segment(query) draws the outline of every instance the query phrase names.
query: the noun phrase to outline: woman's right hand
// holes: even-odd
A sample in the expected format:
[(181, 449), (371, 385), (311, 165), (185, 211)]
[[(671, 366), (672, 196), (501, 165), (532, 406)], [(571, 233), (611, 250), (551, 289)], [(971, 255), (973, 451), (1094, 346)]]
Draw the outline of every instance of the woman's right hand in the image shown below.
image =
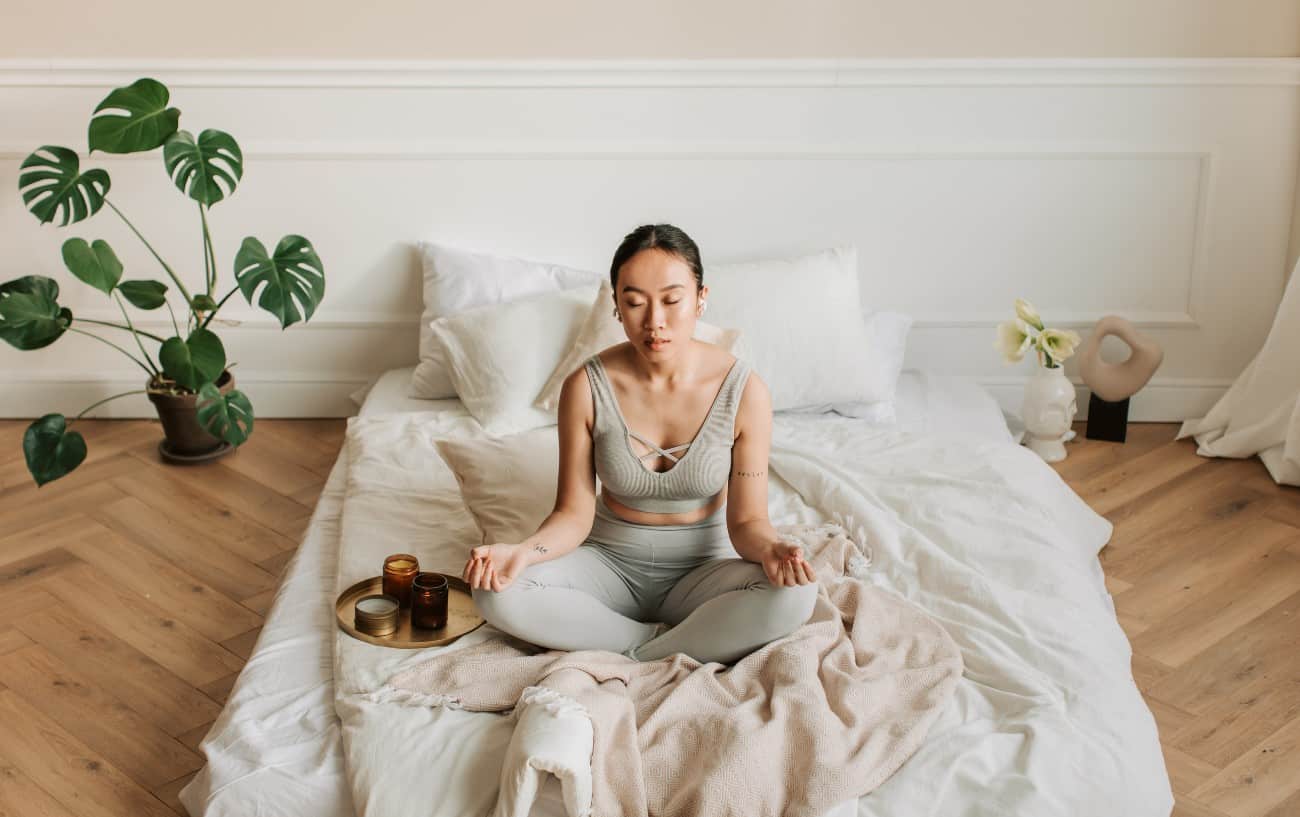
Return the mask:
[(522, 545), (514, 544), (496, 543), (491, 545), (482, 545), (474, 547), (463, 571), (462, 578), (473, 589), (482, 589), (500, 592), (510, 585), (529, 564), (527, 552)]

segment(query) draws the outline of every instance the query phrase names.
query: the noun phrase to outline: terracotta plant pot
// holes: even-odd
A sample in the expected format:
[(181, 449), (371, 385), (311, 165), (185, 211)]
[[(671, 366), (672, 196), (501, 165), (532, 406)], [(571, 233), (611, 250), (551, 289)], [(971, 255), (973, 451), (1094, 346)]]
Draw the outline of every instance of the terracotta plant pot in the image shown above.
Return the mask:
[[(170, 394), (158, 389), (158, 384), (151, 380), (147, 387), (149, 400), (154, 404), (163, 427), (167, 447), (172, 454), (189, 457), (213, 452), (223, 445), (223, 441), (207, 432), (198, 422), (196, 405), (198, 394)], [(214, 384), (223, 395), (234, 389), (235, 382), (232, 374), (226, 369)]]

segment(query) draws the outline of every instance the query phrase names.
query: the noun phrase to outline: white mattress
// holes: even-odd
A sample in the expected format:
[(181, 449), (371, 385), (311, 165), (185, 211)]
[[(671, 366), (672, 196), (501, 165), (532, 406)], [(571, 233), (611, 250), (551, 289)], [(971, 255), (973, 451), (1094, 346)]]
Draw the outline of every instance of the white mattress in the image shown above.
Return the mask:
[[(304, 539), (290, 564), (254, 650), (235, 685), (223, 711), (200, 747), (208, 762), (179, 796), (191, 815), (250, 817), (257, 815), (317, 817), (354, 817), (355, 813), (343, 765), (339, 721), (335, 711), (332, 672), (335, 623), (332, 605), (336, 562), (333, 547), (337, 539), (346, 473), (340, 460), (333, 468)], [(910, 431), (977, 435), (1004, 442), (1012, 439), (997, 405), (989, 394), (970, 381), (908, 370), (901, 376), (896, 404), (899, 428)], [(427, 412), (462, 411), (460, 400), (416, 400), (406, 396), (411, 367), (385, 372), (366, 392), (360, 413), (365, 416), (416, 411)], [(557, 787), (544, 791), (534, 813), (560, 814)]]

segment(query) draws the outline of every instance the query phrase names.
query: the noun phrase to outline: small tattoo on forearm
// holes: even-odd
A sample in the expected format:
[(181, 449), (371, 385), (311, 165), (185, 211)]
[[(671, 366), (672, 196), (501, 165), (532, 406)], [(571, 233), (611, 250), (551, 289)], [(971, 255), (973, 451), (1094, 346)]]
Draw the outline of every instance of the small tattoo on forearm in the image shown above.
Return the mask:
[(765, 475), (766, 471), (737, 471), (736, 476), (756, 477), (760, 477)]
[(548, 552), (548, 548), (540, 544), (536, 544), (532, 547), (536, 552), (543, 553), (543, 554)]

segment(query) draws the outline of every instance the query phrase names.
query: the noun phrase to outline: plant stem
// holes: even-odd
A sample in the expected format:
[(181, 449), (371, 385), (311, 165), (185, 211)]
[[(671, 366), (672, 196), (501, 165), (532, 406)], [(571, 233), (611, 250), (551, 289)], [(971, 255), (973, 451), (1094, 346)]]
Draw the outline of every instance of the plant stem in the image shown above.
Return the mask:
[(235, 292), (239, 291), (239, 287), (235, 286), (231, 291), (226, 294), (216, 306), (210, 315), (206, 319), (200, 328), (205, 328), (221, 307)]
[(146, 361), (154, 370), (154, 374), (160, 374), (160, 369), (152, 360), (143, 346), (139, 336), (131, 322), (119, 292), (115, 289), (113, 293), (121, 310), (128, 327), (137, 343), (138, 347), (142, 353)]
[(207, 296), (211, 297), (211, 270), (208, 249), (208, 243), (209, 239), (208, 230), (204, 213), (203, 202), (197, 202), (202, 225), (202, 248), (204, 267), (204, 284)]
[(179, 337), (181, 333), (175, 317), (174, 312), (169, 302), (165, 301), (165, 303), (171, 316), (171, 318), (176, 335)]
[(216, 281), (217, 266), (209, 226), (206, 219), (206, 209), (201, 202), (199, 208), (203, 226), (205, 249), (205, 268), (209, 270), (209, 278), (206, 283), (208, 296), (211, 297)]
[(146, 393), (148, 390), (134, 390), (114, 395), (99, 401), (86, 408), (65, 426), (65, 430), (71, 427), (72, 423), (78, 420), (89, 411), (104, 403), (120, 397), (140, 393)]
[(118, 215), (146, 246), (165, 270), (169, 274), (188, 303), (192, 302), (192, 298), (181, 280), (172, 269), (158, 254), (143, 236), (112, 202), (105, 197), (104, 201)]
[(137, 359), (123, 348), (106, 339), (78, 329), (69, 326), (68, 331), (82, 334), (100, 341), (120, 351), (143, 369), (152, 377), (156, 373), (149, 369), (146, 365)]
[(80, 323), (87, 323), (134, 331), (139, 334), (161, 342), (165, 341), (165, 339), (151, 333), (128, 326), (109, 322), (78, 317), (74, 319)]

